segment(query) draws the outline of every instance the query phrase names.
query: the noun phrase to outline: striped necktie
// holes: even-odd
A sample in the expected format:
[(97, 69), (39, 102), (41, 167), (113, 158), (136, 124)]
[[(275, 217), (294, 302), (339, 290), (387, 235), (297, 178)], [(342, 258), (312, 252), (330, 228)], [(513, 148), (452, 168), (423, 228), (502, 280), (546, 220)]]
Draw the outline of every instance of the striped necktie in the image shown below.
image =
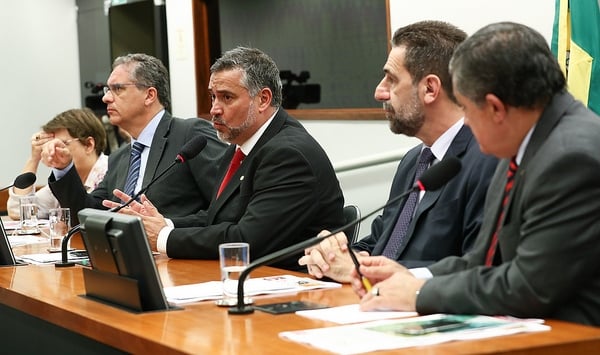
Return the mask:
[(486, 255), (485, 264), (486, 266), (490, 266), (494, 264), (494, 257), (496, 252), (498, 240), (498, 233), (501, 228), (504, 219), (506, 206), (507, 204), (509, 195), (514, 183), (514, 177), (518, 167), (515, 157), (513, 157), (510, 162), (506, 177), (507, 179), (504, 191), (502, 202), (501, 210), (498, 218), (497, 223), (496, 229), (492, 237), (489, 248)]
[(141, 163), (141, 154), (145, 147), (145, 145), (137, 141), (133, 143), (131, 151), (129, 169), (125, 185), (123, 190), (127, 195), (132, 196), (134, 195), (136, 185), (138, 180)]
[[(382, 253), (382, 255), (392, 259), (396, 259), (396, 254), (402, 244), (411, 222), (419, 199), (419, 191), (413, 191), (408, 197), (402, 209), (389, 239)], [(422, 152), (418, 163), (414, 181), (416, 182), (435, 158), (430, 149), (430, 148), (425, 147)]]

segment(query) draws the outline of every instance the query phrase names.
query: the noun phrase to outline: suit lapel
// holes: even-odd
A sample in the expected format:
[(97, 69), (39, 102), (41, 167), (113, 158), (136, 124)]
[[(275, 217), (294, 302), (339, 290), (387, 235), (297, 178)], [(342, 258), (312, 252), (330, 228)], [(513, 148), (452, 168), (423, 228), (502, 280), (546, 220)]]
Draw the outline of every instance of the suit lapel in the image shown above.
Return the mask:
[(170, 130), (171, 124), (173, 119), (169, 114), (165, 112), (154, 134), (143, 178), (142, 186), (147, 186), (154, 177), (156, 175), (159, 163), (162, 157), (166, 146), (168, 134)]
[[(536, 125), (533, 132), (515, 176), (512, 191), (511, 189), (505, 210), (504, 219), (499, 222), (503, 225), (510, 222), (513, 205), (513, 201), (519, 201), (520, 199), (522, 182), (526, 175), (528, 164), (535, 156), (537, 152), (568, 109), (574, 101), (573, 97), (563, 92), (562, 94), (556, 95), (543, 112)], [(504, 182), (506, 182), (506, 174), (508, 170), (509, 160), (502, 161)], [(495, 216), (498, 216), (500, 212), (501, 202), (497, 202), (497, 210)], [(501, 188), (495, 189), (503, 192), (504, 188), (504, 184)], [(499, 193), (499, 200), (503, 196)]]
[[(131, 144), (127, 144), (127, 147), (123, 147), (122, 155), (117, 159), (115, 159), (115, 166), (109, 168), (116, 173), (115, 186), (123, 191), (126, 180), (128, 172), (131, 153), (131, 148), (132, 150)], [(117, 201), (120, 200), (113, 195), (111, 190), (110, 192), (111, 197), (112, 195), (112, 199)], [(114, 152), (116, 153), (111, 154), (118, 154), (118, 152)]]
[(523, 158), (519, 166), (519, 169), (526, 166), (536, 153), (539, 148), (545, 141), (550, 134), (550, 133), (564, 115), (568, 108), (572, 105), (574, 98), (568, 94), (564, 93), (555, 96), (550, 104), (545, 109), (537, 123), (533, 133), (525, 151)]
[[(217, 200), (216, 195), (218, 185), (215, 189), (214, 199), (208, 214), (209, 221), (212, 221), (220, 209), (224, 206), (226, 201), (233, 196), (235, 192), (239, 190), (241, 184), (244, 179), (249, 166), (251, 166), (255, 156), (262, 146), (263, 146), (280, 131), (287, 120), (287, 114), (282, 108), (278, 112), (275, 116), (254, 147), (246, 157)], [(221, 166), (219, 185), (223, 179), (228, 169), (231, 160), (236, 149), (235, 144), (229, 147), (227, 152), (223, 158), (223, 163)]]
[[(417, 205), (413, 219), (410, 224), (409, 228), (403, 242), (398, 251), (397, 255), (401, 255), (408, 244), (413, 234), (416, 223), (423, 214), (431, 208), (439, 198), (445, 187), (435, 190), (426, 192), (421, 200)], [(466, 126), (463, 126), (459, 131), (452, 142), (447, 151), (445, 156), (455, 156), (453, 157), (461, 158), (465, 153), (471, 140), (474, 139), (470, 129)], [(413, 165), (415, 167), (411, 173), (411, 177), (413, 175), (416, 168), (416, 160)]]
[[(397, 178), (400, 182), (393, 187), (393, 195), (390, 195), (390, 199), (410, 189), (413, 184), (414, 176), (416, 172), (417, 164), (422, 146), (422, 143), (420, 145), (410, 150), (402, 159), (401, 164), (406, 163), (407, 169), (406, 167), (407, 173), (402, 176)], [(373, 255), (380, 255), (383, 251), (388, 242), (406, 200), (406, 196), (403, 200), (399, 201), (395, 207), (394, 214), (392, 217), (393, 223), (390, 223), (382, 233), (381, 238), (376, 243), (372, 252)], [(399, 249), (404, 249), (401, 245)], [(393, 184), (397, 184), (395, 180)]]

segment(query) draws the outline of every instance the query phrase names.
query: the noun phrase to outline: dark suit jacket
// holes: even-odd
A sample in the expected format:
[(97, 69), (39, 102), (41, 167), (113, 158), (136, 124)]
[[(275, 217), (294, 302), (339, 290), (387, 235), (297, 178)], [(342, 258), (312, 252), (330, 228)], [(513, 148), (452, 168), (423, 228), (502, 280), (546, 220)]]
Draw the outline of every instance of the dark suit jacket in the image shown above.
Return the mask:
[[(396, 260), (408, 267), (426, 266), (449, 255), (462, 255), (470, 249), (479, 231), (483, 213), (483, 206), (487, 189), (497, 164), (497, 159), (491, 156), (486, 156), (480, 152), (478, 144), (467, 126), (463, 126), (449, 146), (446, 156), (454, 156), (461, 159), (462, 167), (459, 173), (442, 188), (434, 191), (427, 191), (417, 206), (414, 217), (396, 256)], [(353, 248), (367, 251), (374, 255), (381, 255), (388, 241), (405, 201), (385, 209), (372, 223), (370, 235), (360, 240)], [(422, 147), (421, 144), (408, 152), (400, 162), (391, 187), (390, 199), (409, 189), (413, 185), (416, 168)]]
[(421, 313), (507, 314), (519, 317), (535, 317), (554, 318), (600, 326), (600, 119), (566, 92), (556, 95), (546, 107), (535, 128), (516, 174), (505, 218), (499, 234), (499, 251), (503, 261), (498, 267), (482, 267), (499, 214), (508, 164), (507, 159), (501, 162), (492, 181), (486, 202), (484, 219), (479, 237), (471, 252), (460, 258), (450, 257), (428, 267), (435, 277), (426, 282), (417, 300), (417, 310)]
[[(334, 170), (325, 152), (297, 120), (290, 117), (283, 109), (279, 110), (271, 123), (230, 181), (218, 199), (212, 201), (208, 211), (199, 214), (194, 218), (172, 218), (176, 228), (170, 233), (167, 243), (168, 257), (218, 259), (218, 247), (220, 243), (242, 241), (250, 243), (251, 261), (317, 235), (321, 230), (335, 228), (344, 224), (343, 209), (344, 199)], [(272, 265), (288, 269), (300, 269), (297, 262), (301, 252)], [(225, 155), (218, 175), (222, 181), (235, 149), (232, 145)]]
[[(172, 163), (183, 145), (196, 135), (204, 135), (207, 139), (208, 143), (198, 156), (174, 168), (150, 187), (146, 194), (161, 213), (167, 216), (180, 216), (192, 214), (208, 207), (214, 187), (218, 162), (225, 151), (226, 145), (217, 139), (214, 129), (210, 123), (202, 119), (195, 118), (185, 119), (174, 118), (166, 111), (154, 134), (142, 185), (145, 186)], [(111, 192), (116, 188), (123, 189), (128, 171), (131, 147), (129, 144), (120, 148), (109, 156), (108, 169), (104, 179), (95, 190), (87, 194), (74, 167), (62, 179), (56, 180), (53, 174), (49, 177), (49, 186), (63, 207), (71, 207), (73, 224), (77, 223), (76, 213), (85, 207), (105, 209), (101, 204), (104, 199), (119, 201)]]

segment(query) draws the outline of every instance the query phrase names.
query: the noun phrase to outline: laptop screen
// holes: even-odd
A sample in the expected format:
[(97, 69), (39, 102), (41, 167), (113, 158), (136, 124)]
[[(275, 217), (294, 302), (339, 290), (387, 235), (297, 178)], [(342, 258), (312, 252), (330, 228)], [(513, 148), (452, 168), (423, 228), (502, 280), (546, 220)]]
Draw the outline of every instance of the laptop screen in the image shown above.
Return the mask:
[(13, 265), (17, 265), (14, 255), (3, 223), (1, 219), (0, 220), (0, 265), (2, 266)]

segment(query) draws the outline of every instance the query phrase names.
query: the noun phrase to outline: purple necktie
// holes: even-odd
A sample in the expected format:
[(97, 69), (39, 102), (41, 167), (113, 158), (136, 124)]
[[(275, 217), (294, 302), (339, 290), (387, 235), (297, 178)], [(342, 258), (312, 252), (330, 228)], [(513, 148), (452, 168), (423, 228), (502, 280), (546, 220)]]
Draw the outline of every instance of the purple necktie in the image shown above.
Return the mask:
[[(406, 234), (414, 214), (419, 198), (420, 191), (413, 191), (408, 197), (399, 215), (398, 219), (389, 239), (382, 253), (382, 255), (392, 259), (396, 259), (396, 254)], [(424, 148), (421, 153), (416, 172), (414, 181), (416, 182), (424, 171), (428, 168), (431, 163), (435, 158), (430, 149), (431, 148)]]

